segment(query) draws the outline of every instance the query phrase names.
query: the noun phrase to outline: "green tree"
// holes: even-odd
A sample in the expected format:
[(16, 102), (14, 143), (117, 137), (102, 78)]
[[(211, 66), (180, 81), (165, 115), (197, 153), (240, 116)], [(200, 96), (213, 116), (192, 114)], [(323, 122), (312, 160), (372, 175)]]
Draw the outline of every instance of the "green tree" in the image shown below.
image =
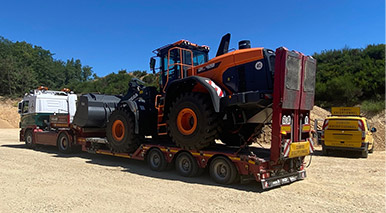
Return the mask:
[(65, 62), (53, 58), (53, 53), (38, 46), (34, 46), (26, 42), (13, 42), (0, 36), (0, 95), (5, 96), (20, 96), (31, 89), (36, 88), (41, 85), (46, 86), (50, 89), (60, 89), (69, 84), (69, 83), (84, 82), (92, 79), (93, 73), (92, 68), (88, 66), (82, 66), (80, 59), (72, 59)]
[(323, 106), (344, 105), (349, 106), (361, 103), (365, 100), (375, 100), (377, 101), (384, 100), (385, 94), (385, 76), (384, 72), (385, 66), (385, 44), (380, 44), (378, 45), (369, 45), (364, 49), (351, 49), (346, 47), (341, 50), (328, 50), (318, 54), (314, 54), (313, 57), (317, 59), (316, 92), (316, 103)]

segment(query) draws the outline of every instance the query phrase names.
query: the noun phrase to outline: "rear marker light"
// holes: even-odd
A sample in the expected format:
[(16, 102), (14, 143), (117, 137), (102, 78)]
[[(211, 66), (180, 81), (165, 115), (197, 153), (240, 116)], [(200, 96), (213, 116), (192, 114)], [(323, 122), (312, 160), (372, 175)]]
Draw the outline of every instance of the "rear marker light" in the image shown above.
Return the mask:
[(305, 115), (304, 124), (309, 124), (309, 118), (310, 117), (306, 116)]
[(361, 131), (362, 131), (362, 140), (365, 140), (366, 135), (365, 132), (365, 128), (364, 124), (362, 120), (358, 120), (358, 130)]
[(290, 125), (291, 123), (291, 118), (288, 114), (288, 116), (284, 115), (282, 118), (282, 125)]
[(325, 120), (322, 128), (324, 130), (328, 129), (328, 120)]
[(286, 123), (286, 119), (287, 119), (285, 115), (282, 117), (282, 125), (285, 125)]

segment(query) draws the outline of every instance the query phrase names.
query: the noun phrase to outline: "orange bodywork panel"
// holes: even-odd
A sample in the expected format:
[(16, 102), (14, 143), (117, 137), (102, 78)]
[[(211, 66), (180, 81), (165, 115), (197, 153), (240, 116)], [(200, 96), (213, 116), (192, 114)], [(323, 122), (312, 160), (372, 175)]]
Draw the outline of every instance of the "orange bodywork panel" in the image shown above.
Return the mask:
[[(195, 75), (208, 78), (215, 82), (219, 86), (224, 89), (225, 89), (228, 94), (233, 94), (223, 83), (223, 73), (228, 69), (232, 67), (247, 63), (254, 61), (263, 59), (264, 57), (263, 52), (263, 48), (251, 48), (249, 49), (235, 50), (235, 51), (216, 57), (210, 60), (206, 63), (194, 67), (192, 71), (191, 68), (188, 72), (188, 76)], [(219, 63), (218, 67), (212, 68), (216, 63)]]

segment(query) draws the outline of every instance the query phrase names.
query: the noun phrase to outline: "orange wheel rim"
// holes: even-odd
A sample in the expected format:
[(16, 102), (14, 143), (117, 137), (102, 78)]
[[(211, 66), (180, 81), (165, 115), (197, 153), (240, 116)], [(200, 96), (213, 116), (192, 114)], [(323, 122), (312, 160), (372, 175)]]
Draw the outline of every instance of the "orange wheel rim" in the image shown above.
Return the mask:
[(183, 108), (179, 113), (177, 117), (177, 126), (179, 131), (184, 135), (190, 135), (196, 130), (197, 124), (197, 117), (195, 113), (192, 109), (188, 108)]
[(122, 121), (121, 120), (118, 120), (114, 121), (114, 122), (112, 126), (112, 135), (115, 140), (120, 141), (124, 138), (125, 133), (124, 129), (124, 125)]

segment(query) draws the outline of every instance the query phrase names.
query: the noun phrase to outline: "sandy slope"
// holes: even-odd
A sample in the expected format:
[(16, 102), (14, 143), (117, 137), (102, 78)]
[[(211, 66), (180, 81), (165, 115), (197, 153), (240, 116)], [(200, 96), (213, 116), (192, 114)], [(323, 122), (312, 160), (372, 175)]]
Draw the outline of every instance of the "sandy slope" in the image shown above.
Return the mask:
[(320, 156), (320, 151), (312, 159), (312, 164), (307, 170), (308, 177), (302, 181), (267, 191), (262, 191), (258, 183), (253, 183), (242, 185), (221, 186), (213, 183), (206, 172), (202, 177), (190, 178), (181, 177), (174, 171), (158, 173), (148, 169), (145, 162), (114, 157), (82, 153), (67, 155), (58, 154), (55, 147), (40, 147), (36, 150), (25, 149), (22, 143), (18, 142), (18, 129), (0, 129), (0, 212), (105, 212), (109, 211), (128, 212), (285, 212), (385, 212), (385, 152), (373, 152), (368, 159)]
[(17, 128), (19, 125), (20, 116), (17, 112), (17, 104), (19, 100), (14, 100), (6, 99), (0, 96), (0, 128)]

